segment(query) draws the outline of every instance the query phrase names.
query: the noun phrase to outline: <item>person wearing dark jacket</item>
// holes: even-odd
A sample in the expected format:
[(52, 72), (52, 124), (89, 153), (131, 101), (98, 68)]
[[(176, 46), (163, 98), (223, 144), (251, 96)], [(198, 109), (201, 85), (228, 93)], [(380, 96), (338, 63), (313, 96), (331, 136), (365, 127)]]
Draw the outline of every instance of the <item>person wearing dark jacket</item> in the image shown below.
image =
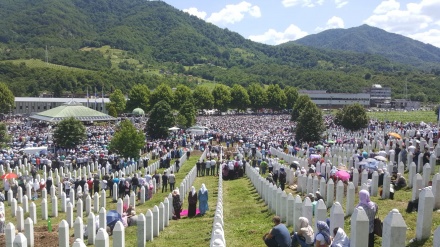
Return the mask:
[(99, 176), (96, 176), (93, 181), (93, 189), (94, 193), (99, 193), (99, 187), (100, 181), (98, 177)]
[(164, 192), (164, 188), (166, 193), (167, 192), (168, 184), (168, 175), (166, 174), (166, 170), (162, 176), (162, 193)]
[(139, 185), (139, 181), (137, 177), (137, 174), (135, 174), (132, 178), (131, 183), (133, 190), (136, 194), (137, 190), (137, 189)]

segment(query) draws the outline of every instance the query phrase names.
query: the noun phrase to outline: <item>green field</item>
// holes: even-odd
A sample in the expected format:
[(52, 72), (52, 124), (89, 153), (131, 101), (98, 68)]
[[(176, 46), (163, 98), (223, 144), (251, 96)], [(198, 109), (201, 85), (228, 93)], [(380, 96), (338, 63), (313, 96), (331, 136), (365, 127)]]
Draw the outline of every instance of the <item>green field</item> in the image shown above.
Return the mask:
[(406, 123), (407, 122), (414, 122), (418, 123), (422, 121), (426, 123), (435, 123), (437, 118), (436, 114), (432, 111), (406, 111), (408, 112), (400, 111), (381, 111), (377, 112), (367, 112), (368, 117), (372, 119), (376, 119), (380, 121), (397, 121)]
[(46, 68), (62, 70), (79, 71), (87, 71), (87, 70), (79, 68), (72, 67), (60, 65), (49, 63), (47, 63), (41, 60), (37, 59), (26, 59), (28, 60), (22, 59), (18, 59), (20, 60), (10, 60), (0, 61), (1, 62), (10, 62), (16, 65), (19, 65), (23, 63), (28, 67), (31, 68)]

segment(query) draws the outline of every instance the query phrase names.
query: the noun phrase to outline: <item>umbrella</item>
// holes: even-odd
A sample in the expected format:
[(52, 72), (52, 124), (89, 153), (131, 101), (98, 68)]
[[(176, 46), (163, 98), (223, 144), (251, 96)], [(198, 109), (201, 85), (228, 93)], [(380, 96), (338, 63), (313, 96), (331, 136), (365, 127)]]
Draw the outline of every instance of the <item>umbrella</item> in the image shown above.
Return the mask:
[(2, 174), (1, 179), (9, 179), (18, 178), (18, 175), (14, 173), (7, 173), (3, 175)]
[(348, 172), (340, 170), (339, 172), (338, 170), (335, 174), (336, 177), (343, 181), (348, 181), (350, 177), (350, 174)]
[(332, 144), (336, 143), (335, 142), (334, 140), (327, 140), (327, 143)]
[(111, 210), (107, 212), (106, 216), (107, 226), (109, 226), (112, 230), (114, 226), (118, 221), (120, 221), (122, 222), (122, 218), (120, 214), (115, 210)]
[(380, 156), (377, 156), (373, 157), (377, 160), (387, 162), (388, 161), (385, 157), (378, 155)]
[(172, 131), (176, 131), (180, 129), (181, 128), (176, 127), (172, 127), (167, 130)]
[(317, 149), (321, 150), (325, 147), (323, 145), (318, 145), (314, 147)]
[(387, 134), (398, 139), (402, 139), (400, 135), (399, 134), (394, 132), (391, 132)]

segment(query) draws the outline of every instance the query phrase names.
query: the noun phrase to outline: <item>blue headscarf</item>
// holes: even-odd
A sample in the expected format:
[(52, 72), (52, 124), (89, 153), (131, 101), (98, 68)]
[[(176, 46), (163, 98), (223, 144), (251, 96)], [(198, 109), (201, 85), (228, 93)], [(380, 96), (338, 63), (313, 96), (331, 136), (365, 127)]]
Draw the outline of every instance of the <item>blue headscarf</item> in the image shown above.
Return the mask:
[(330, 231), (329, 227), (326, 222), (322, 221), (318, 221), (317, 223), (317, 227), (318, 233), (316, 234), (321, 234), (324, 238), (326, 243), (329, 244), (331, 244)]

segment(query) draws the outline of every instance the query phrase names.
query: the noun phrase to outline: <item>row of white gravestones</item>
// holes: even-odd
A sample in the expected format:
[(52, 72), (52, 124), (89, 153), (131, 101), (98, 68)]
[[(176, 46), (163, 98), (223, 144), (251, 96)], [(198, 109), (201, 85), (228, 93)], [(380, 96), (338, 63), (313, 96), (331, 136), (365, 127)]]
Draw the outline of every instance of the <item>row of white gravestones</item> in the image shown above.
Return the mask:
[(222, 169), (220, 169), (219, 172), (218, 191), (218, 195), (215, 215), (214, 216), (213, 226), (211, 236), (210, 246), (213, 247), (226, 247), (226, 244), (224, 231), (223, 210), (223, 191), (222, 186), (223, 182), (222, 177)]
[[(303, 203), (298, 195), (294, 198), (292, 194), (287, 195), (279, 190), (269, 185), (273, 191), (265, 196), (269, 197), (268, 208), (275, 207), (276, 209), (275, 213), (281, 217), (284, 222), (289, 226), (295, 226), (300, 216), (307, 217), (311, 223), (313, 219), (313, 208), (310, 199), (306, 197)], [(402, 216), (397, 209), (393, 209), (384, 219), (383, 232), (383, 242), (382, 246), (404, 246), (406, 239), (406, 231), (407, 227)], [(351, 218), (351, 236), (350, 240), (352, 246), (368, 246), (369, 220), (365, 212), (362, 208), (354, 208)], [(339, 202), (335, 202), (332, 207), (330, 213), (330, 228), (333, 229), (336, 227), (344, 227), (344, 213), (342, 207)], [(253, 169), (248, 166), (247, 175), (251, 180), (260, 195), (264, 198), (261, 188), (261, 182), (259, 174)], [(315, 222), (321, 220), (325, 221), (327, 218), (327, 207), (321, 199), (316, 206), (315, 218)]]

